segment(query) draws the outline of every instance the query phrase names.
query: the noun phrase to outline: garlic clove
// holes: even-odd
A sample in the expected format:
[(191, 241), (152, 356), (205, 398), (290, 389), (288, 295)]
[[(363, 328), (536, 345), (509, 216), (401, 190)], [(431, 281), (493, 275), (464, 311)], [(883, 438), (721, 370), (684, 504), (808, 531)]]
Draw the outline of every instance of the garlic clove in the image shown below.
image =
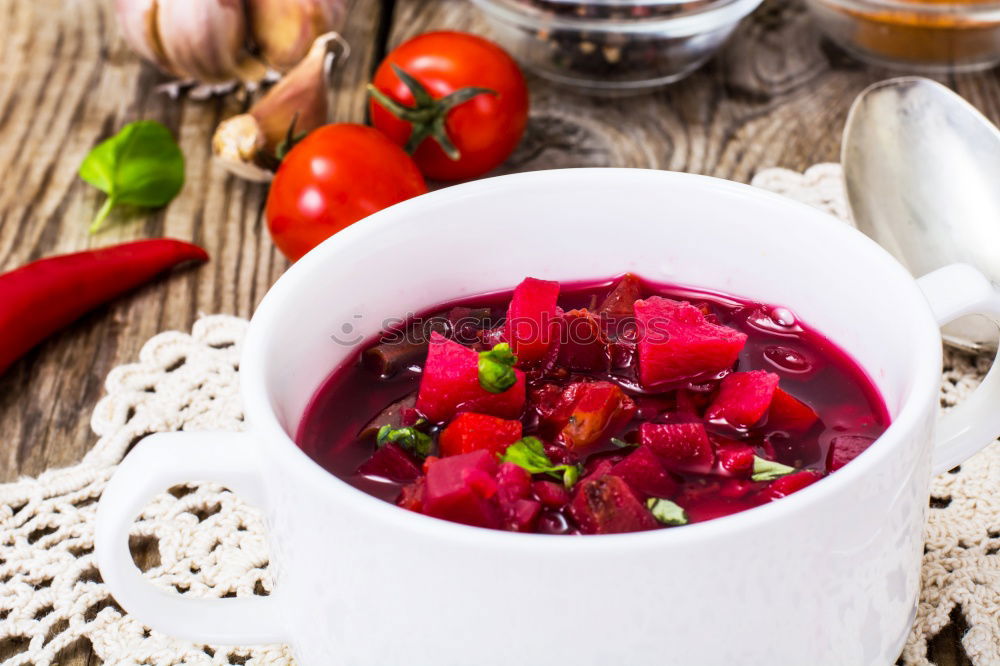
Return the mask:
[(204, 83), (222, 83), (236, 78), (246, 81), (257, 81), (265, 75), (267, 68), (247, 51), (248, 31), (243, 2), (239, 0), (160, 0), (156, 14), (157, 34), (172, 71)]
[(343, 0), (245, 0), (253, 39), (267, 65), (282, 71), (288, 71), (303, 59), (318, 37), (340, 27), (345, 11)]
[(248, 112), (224, 120), (218, 127), (213, 136), (212, 143), (213, 154), (228, 170), (244, 179), (256, 182), (268, 182), (273, 176), (272, 172), (256, 163), (257, 155), (265, 148), (266, 140), (255, 118)]
[(329, 93), (328, 80), (333, 64), (349, 55), (348, 45), (339, 34), (332, 32), (318, 37), (306, 56), (245, 113), (228, 119), (220, 124), (213, 137), (213, 153), (226, 168), (239, 176), (257, 181), (268, 180), (271, 174), (265, 168), (277, 163), (276, 150), (292, 128), (297, 135), (308, 132), (328, 122), (329, 106), (328, 97)]
[(119, 25), (123, 37), (129, 46), (143, 58), (159, 67), (162, 71), (175, 76), (181, 75), (172, 66), (163, 49), (157, 29), (157, 22), (158, 4), (157, 0), (116, 0), (115, 7)]

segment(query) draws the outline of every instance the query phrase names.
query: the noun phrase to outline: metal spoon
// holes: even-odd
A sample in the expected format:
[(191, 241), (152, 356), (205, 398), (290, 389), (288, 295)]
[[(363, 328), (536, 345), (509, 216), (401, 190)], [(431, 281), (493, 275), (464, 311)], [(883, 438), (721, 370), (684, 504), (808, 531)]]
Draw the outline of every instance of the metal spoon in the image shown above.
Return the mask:
[[(1000, 130), (964, 99), (943, 85), (922, 77), (903, 77), (880, 82), (863, 91), (850, 110), (844, 134), (842, 158), (849, 202), (858, 228), (881, 244), (917, 277), (953, 262), (966, 262), (978, 268), (996, 284), (1000, 283)], [(944, 329), (945, 342), (970, 351), (997, 350), (997, 329), (983, 317), (967, 317)]]

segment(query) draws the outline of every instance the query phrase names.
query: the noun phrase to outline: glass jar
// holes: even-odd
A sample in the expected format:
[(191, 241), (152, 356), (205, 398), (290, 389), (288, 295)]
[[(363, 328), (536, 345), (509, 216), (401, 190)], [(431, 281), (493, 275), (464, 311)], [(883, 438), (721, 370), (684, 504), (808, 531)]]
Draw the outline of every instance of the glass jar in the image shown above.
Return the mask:
[(712, 56), (725, 41), (739, 22), (759, 5), (762, 0), (472, 0), (485, 14), (496, 31), (503, 46), (527, 67), (547, 79), (596, 93), (615, 94), (641, 91), (673, 82), (691, 73)]

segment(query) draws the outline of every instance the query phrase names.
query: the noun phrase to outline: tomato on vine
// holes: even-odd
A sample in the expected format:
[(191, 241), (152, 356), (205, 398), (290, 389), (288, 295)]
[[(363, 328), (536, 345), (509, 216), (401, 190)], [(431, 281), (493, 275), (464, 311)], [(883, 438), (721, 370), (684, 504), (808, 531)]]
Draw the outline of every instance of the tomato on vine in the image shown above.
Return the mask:
[(424, 34), (409, 40), (392, 51), (380, 65), (370, 86), (372, 124), (397, 144), (406, 148), (426, 178), (445, 181), (464, 180), (480, 176), (502, 164), (516, 147), (526, 127), (528, 115), (528, 91), (523, 75), (515, 62), (503, 49), (489, 41), (471, 34), (444, 31)]

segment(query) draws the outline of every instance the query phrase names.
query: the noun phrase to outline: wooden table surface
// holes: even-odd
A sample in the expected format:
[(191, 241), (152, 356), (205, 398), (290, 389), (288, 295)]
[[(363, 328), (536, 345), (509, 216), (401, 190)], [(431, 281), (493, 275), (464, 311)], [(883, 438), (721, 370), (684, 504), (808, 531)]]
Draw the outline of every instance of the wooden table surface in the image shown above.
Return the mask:
[[(113, 366), (133, 361), (146, 338), (166, 329), (188, 330), (199, 313), (226, 313), (247, 317), (288, 264), (271, 244), (261, 214), (267, 189), (231, 177), (210, 160), (209, 138), (219, 120), (242, 109), (232, 97), (206, 101), (174, 100), (153, 90), (165, 77), (133, 56), (117, 33), (111, 0), (4, 0), (0, 10), (0, 165), (0, 269), (9, 269), (42, 256), (146, 237), (169, 236), (192, 240), (208, 249), (213, 262), (155, 283), (94, 312), (37, 348), (0, 378), (0, 482), (77, 462), (95, 440), (89, 428), (90, 412), (102, 394), (104, 377)], [(798, 0), (767, 0), (716, 59), (691, 78), (653, 95), (606, 101), (567, 94), (533, 78), (531, 121), (524, 141), (502, 172), (573, 166), (627, 166), (689, 171), (747, 182), (759, 169), (776, 166), (800, 170), (820, 161), (836, 161), (845, 114), (853, 98), (867, 85), (892, 73), (857, 63), (819, 37)], [(104, 232), (88, 237), (87, 225), (104, 197), (77, 179), (77, 169), (87, 150), (127, 122), (142, 118), (160, 120), (177, 134), (187, 161), (187, 184), (181, 194), (165, 211), (114, 219)], [(345, 33), (354, 53), (337, 75), (336, 120), (364, 122), (364, 85), (386, 49), (415, 34), (444, 27), (490, 34), (467, 0), (353, 0)], [(947, 78), (947, 82), (993, 119), (1000, 120), (1000, 80), (995, 72)], [(940, 666), (968, 664), (957, 641), (961, 628), (951, 628), (934, 640), (932, 656)], [(100, 663), (87, 645), (76, 645), (59, 660), (65, 664)], [(0, 645), (1, 661), (10, 649)]]

